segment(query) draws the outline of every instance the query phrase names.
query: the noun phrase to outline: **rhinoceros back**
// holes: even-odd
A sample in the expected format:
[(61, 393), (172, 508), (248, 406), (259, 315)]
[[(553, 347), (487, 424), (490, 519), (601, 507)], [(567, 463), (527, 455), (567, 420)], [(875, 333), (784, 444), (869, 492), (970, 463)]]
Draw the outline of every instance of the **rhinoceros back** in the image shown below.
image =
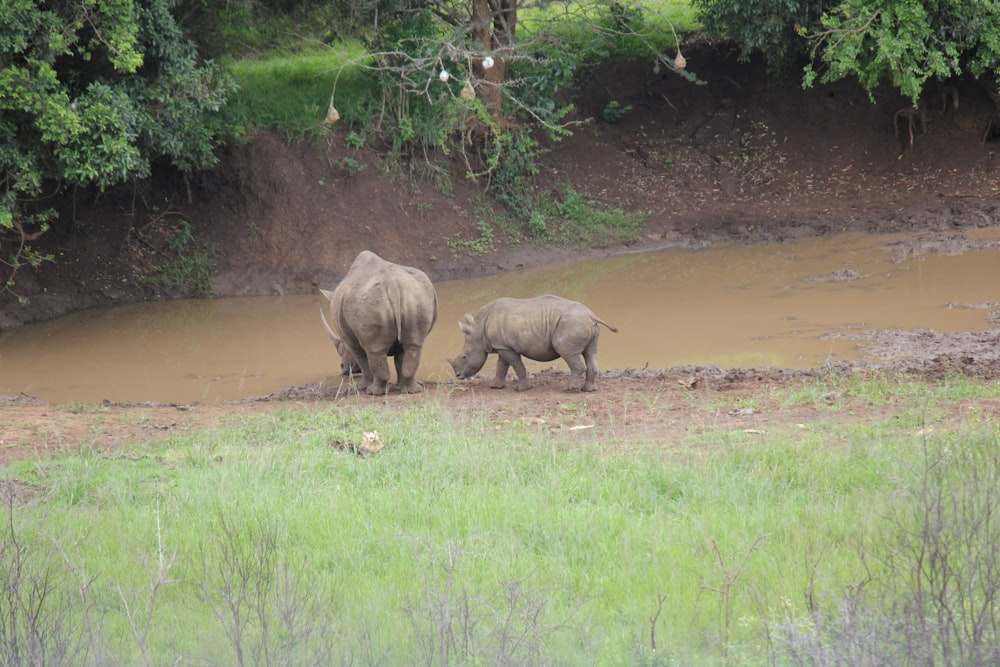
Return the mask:
[(344, 278), (334, 291), (331, 301), (331, 309), (338, 324), (333, 327), (359, 341), (384, 335), (393, 330), (394, 339), (402, 343), (421, 344), (437, 319), (437, 296), (430, 279), (421, 271), (389, 262), (369, 251), (363, 251), (354, 261)]
[(489, 303), (480, 310), (475, 319), (478, 325), (482, 327), (482, 341), (488, 351), (508, 349), (538, 361), (551, 361), (559, 356), (553, 346), (553, 340), (561, 323), (568, 316), (580, 316), (587, 318), (589, 311), (584, 305), (555, 296), (548, 295), (526, 299), (503, 297)]
[(396, 323), (397, 340), (403, 343), (422, 343), (436, 322), (438, 306), (436, 291), (426, 274), (415, 268), (389, 264), (382, 285), (384, 297), (389, 304)]

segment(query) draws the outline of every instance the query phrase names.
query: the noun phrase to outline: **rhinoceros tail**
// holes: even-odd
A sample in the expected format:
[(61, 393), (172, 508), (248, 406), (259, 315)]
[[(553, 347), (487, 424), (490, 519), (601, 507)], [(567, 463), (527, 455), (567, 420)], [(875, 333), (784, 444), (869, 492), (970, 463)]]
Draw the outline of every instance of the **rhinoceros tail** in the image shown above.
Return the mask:
[(322, 308), (320, 309), (321, 319), (324, 327), (327, 333), (331, 340), (336, 344), (337, 338), (329, 324), (326, 318)]
[(405, 296), (404, 291), (398, 281), (394, 281), (391, 285), (386, 286), (385, 291), (386, 297), (390, 305), (391, 311), (394, 317), (397, 329), (397, 333), (396, 340), (400, 342), (403, 338), (404, 316), (406, 312), (405, 305)]
[(594, 316), (593, 318), (596, 323), (603, 325), (608, 328), (612, 332), (617, 333), (618, 329), (612, 326), (598, 317)]

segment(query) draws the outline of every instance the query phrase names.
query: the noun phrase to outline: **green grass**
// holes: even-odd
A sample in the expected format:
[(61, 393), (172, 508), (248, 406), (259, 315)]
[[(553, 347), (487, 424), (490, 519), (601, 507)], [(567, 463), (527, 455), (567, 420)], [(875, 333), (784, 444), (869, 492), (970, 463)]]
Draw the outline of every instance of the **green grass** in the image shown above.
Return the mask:
[[(807, 601), (841, 595), (864, 571), (858, 546), (882, 541), (891, 527), (884, 518), (912, 486), (928, 449), (989, 453), (996, 448), (994, 420), (956, 427), (941, 421), (932, 440), (895, 427), (893, 419), (762, 433), (707, 431), (680, 443), (630, 442), (628, 451), (595, 442), (574, 446), (517, 422), (496, 430), (486, 414), (461, 419), (433, 400), (387, 418), (378, 409), (286, 409), (264, 416), (235, 417), (224, 427), (114, 452), (87, 451), (12, 465), (3, 473), (13, 494), (0, 557), (53, 586), (36, 621), (43, 635), (79, 648), (91, 663), (101, 656), (116, 663), (166, 662), (177, 659), (236, 664), (238, 644), (253, 665), (284, 656), (293, 664), (354, 659), (361, 664), (497, 664), (504, 659), (553, 664), (770, 664), (768, 629), (780, 621), (808, 619)], [(927, 395), (952, 396), (943, 388), (902, 383), (891, 391), (889, 379), (853, 388), (916, 409)], [(361, 458), (336, 443), (359, 443), (365, 431), (378, 429), (387, 446), (376, 455)], [(0, 576), (0, 601), (14, 591), (28, 600), (32, 589), (6, 569)], [(995, 393), (996, 388), (968, 383), (957, 393), (966, 396)], [(12, 644), (0, 626), (0, 652)]]
[(334, 103), (344, 122), (350, 122), (364, 116), (364, 110), (375, 94), (367, 89), (361, 79), (360, 70), (351, 64), (364, 61), (365, 53), (361, 44), (350, 42), (330, 47), (321, 47), (290, 53), (275, 53), (263, 58), (253, 58), (226, 61), (226, 68), (238, 83), (239, 89), (230, 99), (227, 112), (240, 124), (252, 129), (263, 126), (272, 127), (290, 140), (322, 134), (331, 96), (336, 85), (337, 95)]
[[(519, 30), (532, 34), (550, 29), (561, 37), (584, 48), (588, 54), (594, 45), (592, 35), (589, 39), (573, 26), (578, 22), (599, 22), (608, 15), (607, 5), (595, 3), (591, 4), (577, 3), (547, 3), (543, 5), (522, 8), (518, 10)], [(674, 34), (680, 36), (701, 29), (695, 10), (687, 0), (668, 0), (664, 2), (649, 2), (623, 3), (633, 14), (642, 16), (642, 24), (632, 26), (646, 39), (647, 43), (662, 49), (675, 49)]]
[(562, 243), (569, 245), (575, 244), (587, 247), (597, 247), (617, 242), (630, 242), (636, 240), (645, 216), (640, 213), (626, 212), (621, 209), (604, 210), (587, 201), (585, 197), (574, 191), (569, 190), (564, 193), (564, 199), (555, 205), (561, 222), (553, 235)]

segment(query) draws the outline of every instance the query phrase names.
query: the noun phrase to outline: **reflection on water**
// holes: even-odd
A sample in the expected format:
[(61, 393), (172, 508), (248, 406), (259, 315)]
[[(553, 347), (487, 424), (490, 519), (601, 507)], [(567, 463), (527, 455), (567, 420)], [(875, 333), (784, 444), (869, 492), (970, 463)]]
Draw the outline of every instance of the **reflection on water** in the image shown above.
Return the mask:
[[(1000, 300), (994, 281), (1000, 267), (1000, 248), (949, 256), (919, 256), (897, 264), (884, 248), (887, 238), (858, 235), (766, 246), (725, 246), (627, 255), (468, 280), (437, 283), (441, 314), (424, 350), (420, 376), (426, 381), (453, 378), (446, 360), (462, 346), (457, 321), (493, 298), (554, 293), (586, 303), (598, 315), (619, 329), (618, 335), (602, 330), (599, 359), (600, 368), (657, 367), (687, 365), (814, 367), (828, 361), (857, 358), (854, 342), (827, 334), (856, 330), (928, 327), (948, 332), (988, 328), (987, 310), (949, 307)], [(44, 323), (26, 326), (0, 337), (0, 394), (28, 393), (50, 401), (212, 401), (266, 393), (291, 385), (321, 381), (338, 382), (339, 360), (318, 319), (323, 299), (319, 296), (237, 298), (153, 303), (94, 309)], [(482, 373), (493, 373), (491, 359)], [(533, 364), (533, 370), (553, 364)]]

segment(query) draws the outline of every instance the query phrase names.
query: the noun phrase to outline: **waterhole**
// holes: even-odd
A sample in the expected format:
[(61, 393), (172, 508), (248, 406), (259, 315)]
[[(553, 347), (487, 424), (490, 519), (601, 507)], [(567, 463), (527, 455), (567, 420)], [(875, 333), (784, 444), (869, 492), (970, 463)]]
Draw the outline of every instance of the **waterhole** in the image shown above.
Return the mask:
[[(420, 376), (425, 382), (454, 379), (447, 361), (463, 344), (457, 321), (494, 298), (552, 293), (585, 302), (599, 316), (619, 329), (617, 334), (601, 329), (599, 365), (602, 369), (714, 364), (723, 367), (816, 367), (828, 362), (857, 359), (861, 352), (852, 332), (926, 327), (946, 332), (990, 329), (989, 309), (975, 306), (1000, 300), (996, 279), (1000, 265), (1000, 231), (976, 233), (976, 249), (957, 254), (913, 253), (900, 237), (844, 236), (763, 246), (715, 246), (698, 249), (671, 249), (534, 269), (469, 280), (437, 283), (441, 313), (423, 351)], [(146, 303), (92, 309), (47, 322), (22, 327), (0, 337), (0, 396), (24, 393), (52, 402), (139, 401), (183, 402), (224, 400), (268, 393), (293, 385), (321, 382), (339, 384), (339, 359), (321, 324), (319, 312), (325, 301), (319, 295), (264, 297)], [(565, 365), (561, 361), (529, 365), (529, 370)], [(480, 374), (491, 374), (496, 358), (491, 357)]]

